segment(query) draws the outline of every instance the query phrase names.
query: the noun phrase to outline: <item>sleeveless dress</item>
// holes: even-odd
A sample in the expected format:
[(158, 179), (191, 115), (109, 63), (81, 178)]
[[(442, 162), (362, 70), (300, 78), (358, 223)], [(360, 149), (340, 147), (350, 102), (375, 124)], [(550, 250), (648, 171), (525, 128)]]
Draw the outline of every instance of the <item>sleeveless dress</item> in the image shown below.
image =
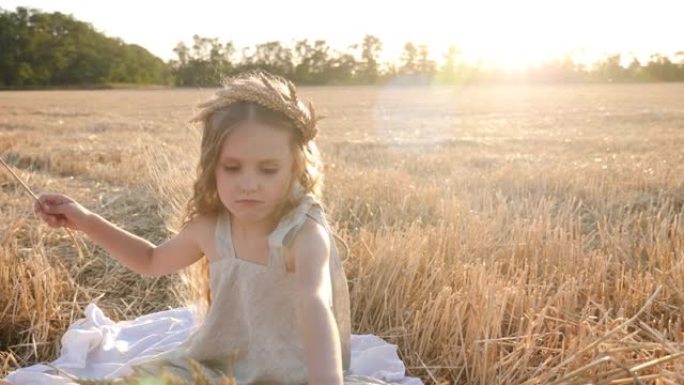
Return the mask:
[(218, 258), (209, 264), (210, 284), (212, 303), (203, 323), (187, 341), (171, 351), (133, 367), (135, 375), (159, 375), (161, 368), (178, 377), (192, 382), (193, 377), (189, 358), (202, 365), (206, 377), (216, 380), (231, 370), (237, 384), (307, 384), (307, 373), (303, 342), (297, 322), (295, 302), (295, 274), (286, 271), (283, 249), (291, 240), (309, 217), (325, 227), (330, 238), (331, 252), (329, 265), (332, 294), (328, 303), (334, 315), (340, 338), (345, 384), (388, 384), (381, 380), (365, 376), (353, 375), (349, 372), (351, 330), (349, 292), (341, 260), (331, 231), (320, 204), (310, 195), (305, 195), (297, 206), (282, 218), (268, 239), (270, 261), (264, 265), (242, 259), (235, 255), (231, 234), (230, 214), (224, 209), (218, 214), (215, 232), (215, 240)]

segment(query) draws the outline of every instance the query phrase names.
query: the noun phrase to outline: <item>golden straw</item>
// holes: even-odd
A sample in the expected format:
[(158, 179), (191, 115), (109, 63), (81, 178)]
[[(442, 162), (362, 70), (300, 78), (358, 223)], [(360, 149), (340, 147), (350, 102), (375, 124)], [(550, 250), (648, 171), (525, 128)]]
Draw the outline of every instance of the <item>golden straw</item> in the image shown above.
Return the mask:
[[(21, 185), (33, 198), (35, 200), (41, 205), (39, 198), (33, 192), (0, 156), (0, 161)], [(74, 235), (69, 228), (64, 227), (70, 237), (76, 248), (80, 260), (84, 257), (80, 246)]]
[(7, 169), (13, 176), (24, 188), (36, 201), (40, 203), (39, 199), (32, 191), (21, 179), (4, 160), (0, 157), (0, 161)]

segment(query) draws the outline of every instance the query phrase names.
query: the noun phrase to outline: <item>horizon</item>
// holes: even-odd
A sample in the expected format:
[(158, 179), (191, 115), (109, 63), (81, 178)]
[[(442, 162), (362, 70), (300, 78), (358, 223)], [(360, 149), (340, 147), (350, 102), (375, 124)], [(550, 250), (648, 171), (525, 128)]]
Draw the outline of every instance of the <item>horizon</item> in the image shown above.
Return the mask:
[[(125, 1), (116, 4), (79, 1), (55, 1), (41, 0), (21, 1), (5, 0), (2, 9), (13, 11), (18, 7), (34, 8), (47, 13), (60, 12), (92, 25), (94, 29), (108, 36), (122, 39), (125, 43), (140, 45), (166, 62), (176, 58), (173, 49), (180, 41), (191, 47), (192, 35), (218, 39), (222, 44), (232, 40), (237, 52), (271, 41), (277, 41), (289, 48), (298, 40), (324, 40), (332, 50), (350, 52), (350, 45), (361, 43), (365, 35), (374, 35), (382, 41), (383, 47), (379, 57), (382, 62), (399, 62), (404, 44), (427, 45), (431, 59), (439, 63), (450, 46), (455, 46), (466, 63), (483, 62), (486, 66), (508, 70), (522, 70), (568, 55), (578, 64), (591, 64), (609, 55), (620, 53), (623, 65), (635, 58), (644, 63), (654, 53), (674, 59), (677, 52), (684, 52), (684, 45), (676, 39), (684, 34), (684, 23), (678, 23), (676, 15), (684, 13), (684, 3), (661, 0), (648, 3), (635, 1), (628, 2), (608, 1), (593, 5), (589, 0), (575, 1), (569, 9), (560, 9), (558, 5), (535, 0), (526, 0), (514, 4), (496, 0), (474, 3), (463, 2), (446, 9), (435, 0), (422, 0), (420, 8), (412, 8), (404, 4), (387, 10), (377, 3), (367, 4), (354, 0), (341, 9), (334, 19), (306, 14), (305, 9), (321, 9), (326, 5), (308, 0), (299, 2), (299, 8), (286, 4), (264, 1), (221, 8), (216, 12), (205, 12), (213, 7), (204, 0), (195, 1), (193, 9), (169, 3), (161, 12), (155, 4)], [(257, 27), (249, 17), (227, 17), (234, 8), (236, 14), (258, 14), (260, 23)], [(155, 19), (149, 17), (164, 11), (168, 16)], [(356, 33), (345, 24), (355, 24)], [(264, 9), (271, 9), (270, 13), (256, 13)]]

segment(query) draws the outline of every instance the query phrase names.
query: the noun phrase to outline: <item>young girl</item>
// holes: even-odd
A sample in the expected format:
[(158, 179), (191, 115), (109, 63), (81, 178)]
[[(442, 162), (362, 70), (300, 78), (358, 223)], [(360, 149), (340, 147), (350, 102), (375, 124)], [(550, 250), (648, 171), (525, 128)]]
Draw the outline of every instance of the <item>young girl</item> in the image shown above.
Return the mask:
[(200, 363), (209, 377), (217, 381), (231, 373), (238, 384), (386, 384), (381, 380), (350, 374), (350, 307), (346, 279), (330, 229), (319, 201), (322, 181), (319, 156), (313, 140), (317, 132), (317, 119), (312, 105), (302, 103), (290, 81), (262, 72), (252, 72), (228, 80), (212, 99), (200, 105), (201, 111), (192, 119), (203, 126), (201, 153), (193, 195), (187, 206), (186, 219), (179, 233), (158, 246), (119, 228), (64, 195), (43, 195), (33, 209), (50, 227), (67, 227), (84, 233), (130, 269), (147, 276), (159, 276), (176, 272), (207, 256), (210, 276), (211, 304), (202, 325), (181, 346), (133, 367), (135, 375), (159, 375), (162, 368), (189, 382), (193, 382), (191, 361)]

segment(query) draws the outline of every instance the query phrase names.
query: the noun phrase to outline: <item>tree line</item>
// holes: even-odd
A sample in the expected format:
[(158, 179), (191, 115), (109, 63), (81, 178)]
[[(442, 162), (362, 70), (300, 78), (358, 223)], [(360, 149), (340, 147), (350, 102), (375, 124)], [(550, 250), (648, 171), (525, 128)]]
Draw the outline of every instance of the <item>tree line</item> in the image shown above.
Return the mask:
[(622, 57), (618, 54), (608, 56), (589, 66), (574, 62), (570, 55), (538, 65), (530, 69), (511, 72), (466, 62), (456, 46), (450, 47), (439, 62), (432, 59), (427, 45), (406, 42), (398, 60), (384, 63), (379, 59), (384, 45), (378, 37), (367, 35), (359, 42), (342, 51), (333, 48), (324, 40), (298, 40), (290, 47), (276, 40), (238, 49), (233, 42), (195, 35), (190, 45), (180, 41), (174, 49), (176, 58), (165, 62), (138, 45), (128, 44), (119, 39), (107, 37), (97, 31), (89, 24), (60, 13), (44, 13), (37, 10), (18, 7), (14, 12), (0, 9), (0, 87), (6, 88), (96, 85), (118, 83), (187, 86), (217, 86), (224, 78), (243, 71), (259, 68), (284, 76), (299, 84), (314, 85), (403, 83), (408, 84), (459, 84), (473, 82), (625, 82), (648, 81), (684, 81), (684, 52), (678, 52), (674, 61), (665, 55), (653, 54), (645, 64), (634, 58), (628, 66), (622, 65)]
[(34, 87), (85, 86), (112, 83), (153, 84), (168, 84), (172, 79), (169, 65), (139, 45), (125, 43), (120, 39), (108, 37), (96, 31), (90, 24), (76, 20), (72, 16), (59, 13), (44, 13), (37, 10), (18, 7), (14, 12), (0, 9), (0, 87), (25, 88)]

